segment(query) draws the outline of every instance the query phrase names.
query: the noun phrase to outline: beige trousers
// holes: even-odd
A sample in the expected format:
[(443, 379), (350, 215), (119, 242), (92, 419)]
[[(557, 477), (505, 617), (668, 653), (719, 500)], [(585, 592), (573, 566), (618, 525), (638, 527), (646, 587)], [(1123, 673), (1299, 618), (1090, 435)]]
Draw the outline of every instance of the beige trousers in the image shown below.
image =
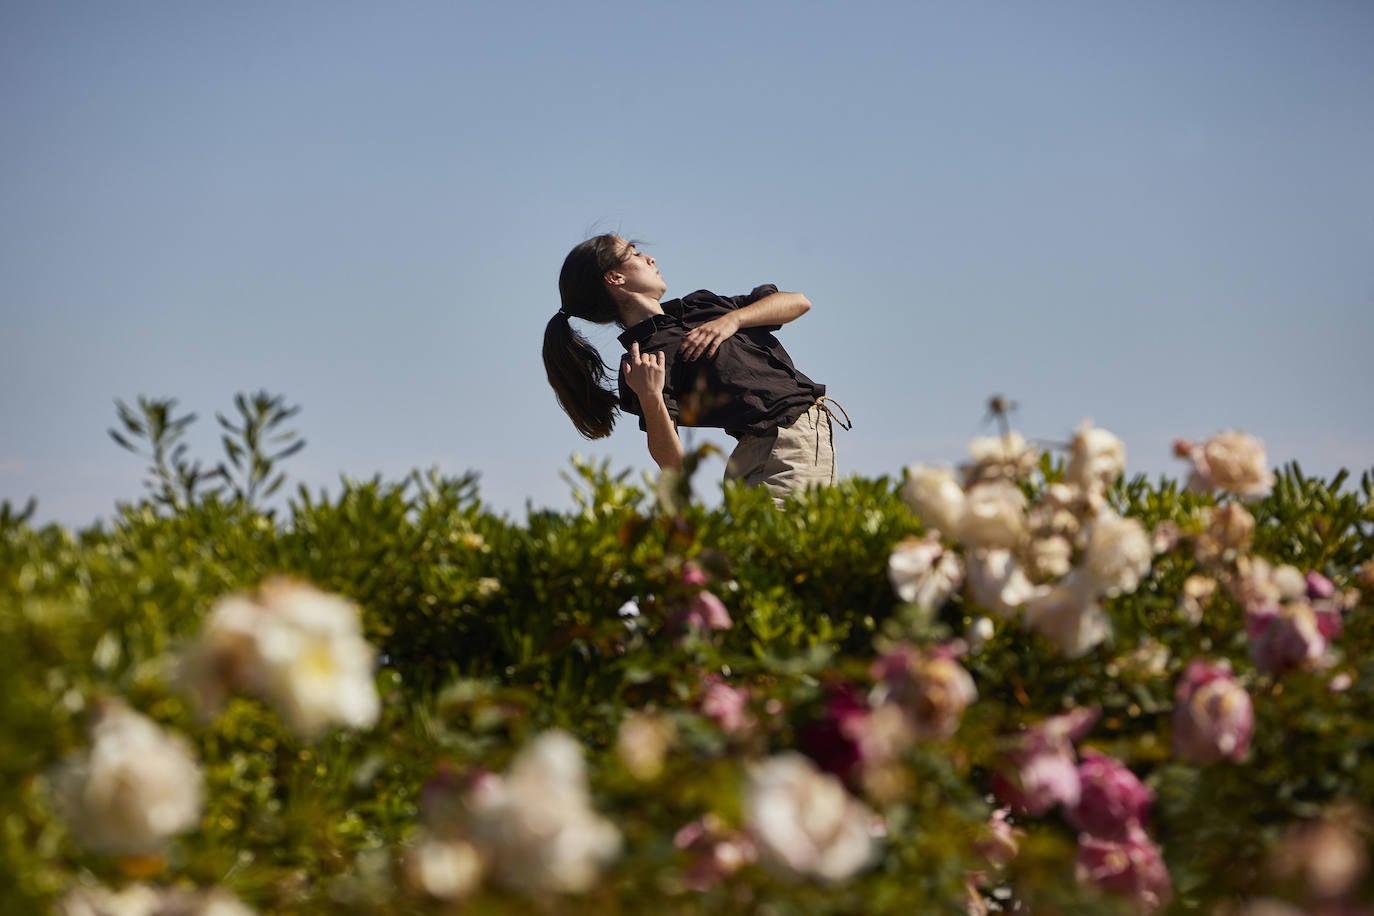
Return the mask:
[(833, 442), (833, 421), (829, 408), (818, 401), (788, 427), (776, 429), (766, 434), (742, 437), (728, 459), (725, 480), (741, 480), (750, 485), (764, 485), (769, 491), (780, 508), (787, 496), (813, 485), (833, 485), (838, 477)]

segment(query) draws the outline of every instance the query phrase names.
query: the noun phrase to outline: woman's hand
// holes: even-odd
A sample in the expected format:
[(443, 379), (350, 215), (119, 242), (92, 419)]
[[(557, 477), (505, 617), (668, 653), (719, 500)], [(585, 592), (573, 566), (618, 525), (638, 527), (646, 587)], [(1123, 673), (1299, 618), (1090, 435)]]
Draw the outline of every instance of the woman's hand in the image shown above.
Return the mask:
[(640, 353), (638, 342), (632, 342), (628, 356), (623, 360), (622, 368), (627, 384), (637, 395), (641, 403), (651, 401), (662, 393), (666, 378), (664, 354), (660, 351), (644, 354)]
[(732, 312), (693, 328), (685, 337), (679, 353), (685, 360), (692, 361), (704, 356), (713, 357), (722, 342), (737, 333), (741, 326), (740, 319)]

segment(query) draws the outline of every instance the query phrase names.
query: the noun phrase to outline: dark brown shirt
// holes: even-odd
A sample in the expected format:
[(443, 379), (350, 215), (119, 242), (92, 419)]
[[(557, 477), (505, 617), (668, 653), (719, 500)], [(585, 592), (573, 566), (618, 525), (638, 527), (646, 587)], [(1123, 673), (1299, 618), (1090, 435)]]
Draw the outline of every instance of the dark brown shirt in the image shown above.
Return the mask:
[[(732, 436), (757, 435), (791, 424), (825, 392), (825, 386), (814, 382), (798, 371), (774, 333), (781, 325), (744, 328), (721, 343), (713, 357), (701, 357), (693, 362), (676, 358), (685, 334), (695, 327), (778, 291), (772, 284), (757, 287), (747, 295), (722, 297), (703, 289), (663, 303), (664, 315), (656, 315), (624, 331), (618, 338), (627, 351), (636, 341), (642, 353), (661, 351), (665, 356), (666, 379), (663, 399), (676, 424), (694, 427), (720, 428)], [(646, 427), (637, 395), (628, 387), (622, 370), (619, 377), (619, 393), (622, 410), (640, 416), (640, 428)]]

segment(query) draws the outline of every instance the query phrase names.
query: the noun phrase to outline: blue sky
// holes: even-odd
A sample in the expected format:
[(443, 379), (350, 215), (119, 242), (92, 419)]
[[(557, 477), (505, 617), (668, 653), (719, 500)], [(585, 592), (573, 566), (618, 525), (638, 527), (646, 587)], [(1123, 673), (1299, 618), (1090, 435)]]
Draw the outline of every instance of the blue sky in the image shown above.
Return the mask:
[[(267, 389), (298, 405), (307, 448), (285, 465), (292, 482), (335, 491), (340, 476), (398, 478), (415, 466), (481, 473), (483, 497), (498, 511), (571, 504), (563, 473), (575, 451), (639, 471), (651, 466), (640, 432), (626, 421), (610, 441), (584, 442), (557, 408), (538, 359), (543, 326), (557, 307), (556, 272), (569, 247), (605, 229), (646, 239), (675, 296), (702, 287), (735, 294), (767, 281), (808, 294), (815, 308), (780, 334), (799, 365), (850, 409), (856, 427), (836, 441), (844, 471), (893, 475), (911, 461), (955, 462), (982, 425), (986, 396), (1002, 392), (1020, 403), (1014, 423), (1031, 438), (1064, 439), (1084, 416), (1123, 436), (1135, 471), (1178, 474), (1169, 442), (1238, 426), (1265, 439), (1273, 464), (1297, 458), (1309, 472), (1374, 466), (1370, 345), (1374, 332), (1374, 7), (1368, 0), (1038, 3), (342, 3), (4, 2), (0, 18), (0, 500), (39, 499), (38, 518), (82, 526), (139, 494), (143, 465), (108, 440), (115, 398), (173, 397), (202, 416), (190, 439), (204, 457), (218, 458), (213, 412), (230, 410), (234, 392)], [(614, 360), (614, 329), (590, 333)]]

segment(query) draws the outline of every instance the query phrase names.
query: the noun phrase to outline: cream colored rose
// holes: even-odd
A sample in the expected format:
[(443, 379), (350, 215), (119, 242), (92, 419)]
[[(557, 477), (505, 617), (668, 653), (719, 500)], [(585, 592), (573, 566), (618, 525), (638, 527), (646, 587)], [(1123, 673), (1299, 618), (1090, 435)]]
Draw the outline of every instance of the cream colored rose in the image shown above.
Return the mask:
[(1060, 535), (1052, 535), (1043, 537), (1033, 537), (1027, 549), (1030, 570), (1037, 580), (1055, 580), (1067, 574), (1071, 570), (1073, 551), (1073, 546), (1067, 537)]
[(939, 740), (950, 737), (957, 731), (964, 710), (978, 698), (976, 686), (965, 668), (953, 659), (936, 657), (922, 660), (913, 669), (908, 710), (915, 738), (922, 740)]
[(1114, 483), (1125, 472), (1126, 452), (1124, 444), (1117, 436), (1105, 430), (1092, 426), (1091, 421), (1085, 420), (1078, 427), (1069, 449), (1069, 459), (1066, 475), (1069, 480), (1085, 491), (1102, 490)]
[(1142, 576), (1149, 571), (1154, 556), (1150, 538), (1144, 527), (1138, 520), (1105, 513), (1094, 521), (1087, 531), (1087, 541), (1080, 568), (1084, 584), (1089, 584), (1096, 594), (1111, 596), (1135, 591)]
[(188, 742), (115, 700), (105, 704), (91, 733), (91, 749), (66, 760), (56, 772), (53, 781), (58, 807), (76, 843), (92, 851), (134, 855), (160, 851), (173, 836), (197, 828), (202, 810), (203, 775)]
[(666, 755), (673, 743), (675, 732), (672, 721), (664, 716), (650, 713), (632, 713), (623, 719), (618, 730), (616, 749), (618, 757), (632, 776), (641, 781), (651, 781), (662, 774)]
[(945, 549), (933, 535), (923, 539), (910, 537), (898, 543), (889, 558), (888, 573), (895, 592), (902, 601), (928, 609), (937, 609), (961, 586), (964, 571), (962, 560), (954, 551)]
[(485, 868), (485, 860), (480, 850), (465, 838), (445, 838), (424, 834), (420, 840), (406, 849), (402, 862), (402, 872), (407, 885), (417, 891), (440, 900), (455, 900), (470, 896), (480, 888)]
[(183, 916), (254, 916), (254, 911), (229, 892), (219, 887), (203, 891), (183, 887), (157, 888), (144, 884), (131, 884), (116, 892), (99, 885), (76, 888), (56, 903), (54, 911), (59, 916)]
[(1026, 626), (1051, 641), (1066, 657), (1073, 658), (1083, 655), (1102, 642), (1111, 634), (1110, 622), (1100, 606), (1081, 589), (1066, 584), (1057, 586), (1032, 600), (1025, 609)]
[(965, 495), (951, 469), (915, 463), (909, 467), (902, 493), (903, 500), (921, 519), (928, 528), (937, 530), (951, 537), (957, 533), (964, 509)]
[(1013, 548), (1019, 545), (1026, 535), (1026, 499), (1019, 487), (1011, 480), (1000, 479), (983, 482), (968, 490), (965, 510), (959, 530), (959, 538), (968, 548)]
[(814, 878), (833, 883), (844, 881), (875, 862), (881, 850), (873, 830), (874, 816), (868, 808), (849, 794), (836, 777), (820, 772), (809, 759), (791, 751), (750, 767), (744, 798), (745, 825), (757, 842), (762, 861), (786, 877)]
[(380, 715), (380, 703), (373, 678), (375, 652), (362, 636), (358, 608), (340, 596), (327, 594), (305, 583), (278, 576), (265, 582), (254, 596), (231, 595), (214, 604), (186, 667), (191, 691), (212, 712), (227, 692), (241, 691), (257, 695), (277, 710), (289, 728), (302, 737), (311, 738), (333, 725), (360, 728), (371, 727)]
[(1255, 497), (1263, 495), (1273, 486), (1275, 478), (1268, 468), (1265, 450), (1261, 440), (1239, 431), (1228, 431), (1216, 435), (1200, 445), (1192, 446), (1187, 453), (1194, 466), (1188, 484), (1191, 489), (1206, 492), (1217, 490), (1243, 497)]
[(1005, 619), (1014, 616), (1037, 592), (1037, 587), (1031, 583), (1010, 551), (1004, 549), (974, 550), (968, 558), (968, 595), (978, 605), (992, 614)]
[(491, 863), (494, 879), (510, 889), (534, 894), (550, 892), (583, 893), (595, 884), (603, 867), (619, 854), (622, 840), (617, 828), (592, 808), (581, 747), (571, 736), (558, 730), (540, 734), (517, 755), (505, 777), (489, 776), (468, 797), (470, 837)]
[(1009, 431), (1005, 435), (973, 438), (968, 446), (972, 461), (960, 466), (965, 487), (970, 488), (980, 482), (1002, 479), (1021, 480), (1036, 470), (1040, 454), (1017, 431)]

